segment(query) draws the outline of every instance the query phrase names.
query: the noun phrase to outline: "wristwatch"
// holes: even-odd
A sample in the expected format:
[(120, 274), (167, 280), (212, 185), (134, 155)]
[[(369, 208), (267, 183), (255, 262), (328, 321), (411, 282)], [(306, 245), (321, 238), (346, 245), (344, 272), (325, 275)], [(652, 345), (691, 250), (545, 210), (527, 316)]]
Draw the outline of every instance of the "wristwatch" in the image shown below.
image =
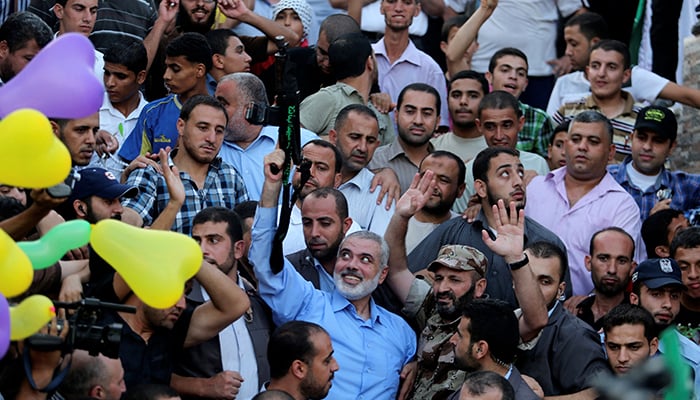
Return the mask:
[(524, 258), (520, 261), (513, 263), (508, 263), (509, 268), (513, 271), (517, 270), (525, 266), (529, 263), (529, 259), (526, 253), (523, 253)]

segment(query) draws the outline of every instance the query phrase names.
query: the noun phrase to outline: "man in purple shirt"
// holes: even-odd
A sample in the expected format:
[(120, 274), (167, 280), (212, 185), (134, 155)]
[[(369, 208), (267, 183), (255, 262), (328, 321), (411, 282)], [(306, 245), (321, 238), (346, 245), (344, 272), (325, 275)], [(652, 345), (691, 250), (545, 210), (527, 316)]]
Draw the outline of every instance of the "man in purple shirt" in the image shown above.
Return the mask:
[(381, 0), (380, 10), (385, 19), (385, 36), (373, 45), (379, 73), (378, 80), (381, 92), (389, 94), (393, 102), (397, 102), (398, 96), (402, 89), (409, 84), (419, 82), (427, 84), (437, 89), (442, 101), (440, 126), (449, 127), (447, 103), (447, 93), (444, 75), (438, 64), (427, 54), (417, 49), (415, 45), (409, 40), (409, 28), (414, 18), (420, 13), (421, 7), (418, 0), (400, 1), (396, 0)]
[(555, 170), (544, 176), (536, 176), (527, 187), (526, 215), (540, 223), (558, 235), (567, 246), (574, 295), (586, 295), (594, 288), (583, 260), (589, 251), (589, 241), (593, 234), (602, 229), (613, 226), (620, 227), (632, 236), (636, 241), (635, 259), (639, 262), (644, 260), (646, 252), (640, 236), (641, 223), (639, 208), (634, 200), (606, 171), (606, 165), (614, 158), (615, 148), (612, 142), (613, 129), (608, 119), (600, 113), (593, 111), (588, 111), (577, 115), (572, 121), (565, 146), (566, 167)]

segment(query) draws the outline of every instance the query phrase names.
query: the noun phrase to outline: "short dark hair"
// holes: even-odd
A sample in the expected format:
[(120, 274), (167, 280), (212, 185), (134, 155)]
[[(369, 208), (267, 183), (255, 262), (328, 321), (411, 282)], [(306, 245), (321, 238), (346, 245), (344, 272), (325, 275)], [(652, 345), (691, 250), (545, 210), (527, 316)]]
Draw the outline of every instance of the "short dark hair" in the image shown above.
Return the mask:
[(595, 38), (605, 39), (609, 37), (608, 28), (608, 24), (602, 16), (593, 12), (585, 12), (574, 16), (566, 22), (565, 27), (571, 27), (578, 26), (581, 34), (589, 41)]
[(611, 122), (606, 116), (601, 113), (597, 111), (592, 110), (588, 110), (577, 114), (571, 120), (569, 127), (569, 134), (573, 128), (574, 123), (598, 123), (603, 124), (609, 141), (609, 144), (613, 144), (614, 129)]
[(435, 150), (424, 157), (419, 166), (419, 170), (425, 160), (429, 158), (448, 158), (453, 160), (457, 164), (458, 172), (457, 183), (461, 184), (465, 182), (466, 172), (466, 167), (464, 161), (460, 157), (453, 153), (448, 151), (442, 150)]
[(215, 29), (210, 31), (205, 34), (206, 39), (209, 44), (211, 48), (212, 55), (219, 54), (224, 55), (228, 46), (228, 42), (229, 38), (234, 37), (239, 37), (236, 33), (229, 29)]
[(141, 384), (132, 389), (130, 387), (124, 398), (126, 400), (153, 400), (162, 397), (170, 398), (179, 397), (179, 393), (171, 387), (163, 384)]
[(492, 159), (503, 153), (517, 157), (519, 157), (520, 153), (517, 149), (514, 149), (502, 147), (487, 147), (487, 148), (478, 153), (473, 162), (472, 169), (474, 180), (478, 179), (488, 183), (488, 173), (491, 159)]
[(487, 371), (483, 370), (473, 372), (466, 375), (462, 388), (462, 391), (466, 389), (469, 394), (476, 396), (484, 395), (490, 389), (497, 389), (501, 391), (502, 395), (501, 400), (515, 400), (515, 393), (513, 387), (507, 379), (500, 375), (492, 371)]
[(358, 23), (351, 17), (345, 14), (333, 14), (324, 19), (320, 25), (319, 32), (325, 32), (329, 44), (336, 40), (339, 37), (345, 34), (354, 33), (360, 33), (362, 32)]
[(53, 38), (53, 33), (50, 27), (38, 16), (27, 11), (11, 14), (7, 19), (0, 27), (0, 41), (6, 41), (9, 51), (12, 53), (25, 47), (29, 41), (35, 40), (39, 48), (45, 47)]
[(521, 110), (517, 99), (510, 93), (500, 90), (495, 90), (485, 95), (482, 99), (479, 105), (477, 114), (479, 118), (481, 118), (483, 110), (490, 109), (502, 110), (505, 109), (512, 109), (519, 119), (522, 115), (522, 110)]
[(266, 390), (255, 395), (251, 400), (294, 400), (294, 397), (287, 393), (283, 391), (279, 390)]
[(146, 49), (142, 41), (126, 36), (119, 36), (110, 42), (104, 53), (104, 62), (122, 65), (135, 74), (146, 71), (148, 62), (148, 57)]
[(626, 324), (635, 325), (642, 325), (644, 328), (644, 335), (648, 342), (658, 336), (659, 332), (653, 317), (649, 311), (640, 306), (627, 303), (621, 303), (615, 307), (602, 317), (601, 325), (605, 334), (609, 333), (614, 327)]
[(650, 215), (643, 221), (641, 229), (641, 235), (647, 251), (647, 258), (657, 258), (658, 256), (655, 251), (656, 246), (670, 246), (668, 239), (668, 227), (673, 219), (683, 215), (682, 211), (674, 209), (664, 209)]
[(516, 48), (511, 47), (507, 47), (501, 49), (494, 53), (489, 62), (488, 71), (491, 73), (493, 73), (499, 59), (505, 56), (514, 56), (523, 59), (528, 67), (529, 67), (528, 61), (527, 57), (524, 52)]
[(350, 104), (341, 109), (336, 118), (333, 129), (339, 131), (343, 127), (349, 116), (349, 114), (353, 112), (362, 115), (372, 118), (376, 122), (378, 126), (379, 124), (376, 114), (368, 106), (360, 104)]
[(571, 121), (572, 120), (566, 119), (561, 123), (554, 127), (553, 133), (550, 138), (549, 145), (554, 145), (554, 141), (557, 133), (564, 132), (564, 133), (568, 133), (569, 128)]
[(336, 80), (340, 80), (352, 77), (356, 77), (362, 75), (365, 71), (367, 59), (372, 55), (372, 48), (369, 40), (363, 33), (350, 33), (342, 35), (329, 44), (328, 52), (329, 62)]
[(227, 225), (226, 231), (232, 243), (234, 243), (242, 239), (243, 236), (241, 219), (235, 211), (222, 207), (209, 206), (205, 208), (196, 214), (192, 222), (193, 227), (208, 222), (218, 223), (225, 222)]
[(336, 146), (329, 142), (325, 140), (319, 139), (315, 139), (308, 142), (304, 145), (302, 149), (311, 144), (328, 149), (332, 150), (334, 154), (335, 169), (335, 173), (340, 173), (342, 168), (343, 161), (341, 152)]
[(527, 250), (531, 253), (533, 257), (544, 259), (556, 258), (559, 263), (559, 283), (564, 282), (566, 271), (568, 267), (568, 258), (566, 252), (556, 244), (545, 241), (538, 241), (533, 243), (528, 243), (524, 249)]
[(451, 77), (448, 83), (448, 93), (452, 88), (453, 82), (464, 79), (469, 79), (477, 81), (481, 86), (483, 95), (487, 95), (490, 91), (488, 82), (483, 74), (472, 70), (464, 70), (459, 72)]
[(309, 198), (324, 198), (333, 197), (335, 200), (335, 205), (336, 211), (341, 221), (348, 217), (349, 213), (347, 200), (342, 192), (337, 189), (330, 187), (322, 187), (324, 188), (319, 188), (309, 193), (304, 199), (304, 201)]
[(623, 59), (624, 69), (629, 69), (631, 66), (631, 62), (630, 53), (628, 47), (623, 43), (617, 40), (609, 39), (605, 39), (598, 42), (591, 47), (591, 53), (594, 51), (599, 49), (605, 51), (613, 51), (617, 52), (622, 55)]
[(290, 367), (295, 360), (300, 360), (306, 363), (310, 363), (317, 351), (314, 344), (310, 341), (310, 337), (315, 334), (321, 332), (326, 333), (325, 329), (319, 325), (314, 323), (303, 321), (290, 321), (278, 327), (271, 335), (268, 343), (267, 356), (270, 369), (270, 374), (271, 378), (279, 379), (287, 374)]
[(460, 28), (468, 19), (468, 15), (461, 14), (450, 18), (444, 21), (441, 30), (441, 41), (448, 43), (448, 41), (450, 30), (455, 27)]
[(623, 229), (615, 226), (611, 226), (600, 230), (594, 233), (591, 237), (589, 244), (589, 255), (593, 256), (594, 252), (595, 240), (597, 237), (599, 235), (606, 232), (616, 232), (621, 234), (627, 238), (632, 244), (632, 250), (630, 255), (629, 253), (630, 259), (634, 259), (635, 250), (636, 246), (634, 238), (627, 232)]
[(680, 231), (676, 234), (671, 243), (670, 248), (670, 257), (675, 259), (676, 252), (679, 248), (683, 248), (688, 249), (700, 247), (700, 227), (696, 226), (691, 226)]
[(397, 101), (397, 105), (396, 107), (398, 111), (403, 104), (405, 94), (410, 91), (415, 91), (427, 93), (433, 96), (435, 100), (436, 113), (439, 115), (441, 110), (441, 100), (440, 96), (438, 92), (433, 86), (423, 83), (413, 83), (404, 87), (401, 91), (399, 95)]
[(234, 208), (234, 210), (238, 215), (241, 221), (248, 218), (254, 218), (255, 214), (257, 208), (258, 202), (254, 200), (249, 200), (237, 204)]
[(212, 51), (205, 36), (199, 33), (191, 32), (187, 32), (172, 40), (166, 47), (166, 57), (175, 57), (184, 56), (186, 60), (192, 63), (202, 63), (208, 72), (212, 67)]
[(463, 309), (462, 316), (469, 319), (468, 329), (471, 343), (483, 340), (488, 343), (490, 354), (494, 361), (502, 365), (512, 363), (515, 358), (519, 341), (518, 321), (510, 305), (500, 299), (474, 299), (466, 304)]
[(195, 95), (187, 100), (182, 106), (180, 113), (179, 118), (185, 120), (183, 121), (188, 121), (191, 113), (197, 106), (202, 105), (210, 106), (219, 110), (224, 114), (226, 120), (226, 124), (228, 124), (228, 115), (223, 105), (215, 98), (209, 95)]

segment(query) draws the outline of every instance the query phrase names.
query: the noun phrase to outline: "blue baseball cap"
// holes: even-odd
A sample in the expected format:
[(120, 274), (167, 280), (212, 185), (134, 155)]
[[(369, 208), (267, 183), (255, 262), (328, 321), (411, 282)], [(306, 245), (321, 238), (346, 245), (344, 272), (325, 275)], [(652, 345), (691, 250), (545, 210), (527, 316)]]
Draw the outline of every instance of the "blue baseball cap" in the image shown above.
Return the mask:
[(657, 289), (668, 285), (679, 286), (685, 288), (682, 281), (682, 276), (680, 268), (676, 261), (670, 258), (656, 258), (646, 260), (639, 264), (633, 273), (632, 280), (634, 283), (639, 282), (651, 289)]
[(85, 199), (92, 196), (96, 196), (107, 199), (119, 199), (123, 197), (133, 198), (140, 192), (136, 186), (121, 184), (110, 171), (100, 168), (86, 168), (79, 171), (80, 179), (75, 182), (70, 199)]

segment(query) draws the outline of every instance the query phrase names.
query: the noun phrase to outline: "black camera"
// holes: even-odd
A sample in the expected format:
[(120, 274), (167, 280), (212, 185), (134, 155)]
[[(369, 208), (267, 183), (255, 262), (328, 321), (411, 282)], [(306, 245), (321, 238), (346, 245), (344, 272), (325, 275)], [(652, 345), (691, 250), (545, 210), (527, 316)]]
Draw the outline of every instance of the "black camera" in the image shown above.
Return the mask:
[[(87, 298), (76, 302), (71, 303), (59, 302), (54, 302), (55, 307), (75, 311), (66, 318), (69, 326), (69, 331), (64, 342), (60, 337), (51, 335), (38, 334), (28, 337), (27, 342), (30, 347), (42, 351), (62, 350), (65, 354), (77, 349), (87, 350), (91, 356), (96, 356), (100, 353), (109, 358), (118, 358), (121, 338), (122, 323), (112, 323), (106, 324), (101, 322), (103, 312), (106, 310), (135, 313), (135, 307), (101, 301), (95, 298)], [(58, 325), (61, 331), (64, 322), (59, 320)]]
[(270, 106), (262, 105), (252, 102), (250, 102), (246, 110), (245, 117), (246, 121), (253, 125), (274, 126), (280, 126), (282, 120), (280, 107), (276, 106)]

